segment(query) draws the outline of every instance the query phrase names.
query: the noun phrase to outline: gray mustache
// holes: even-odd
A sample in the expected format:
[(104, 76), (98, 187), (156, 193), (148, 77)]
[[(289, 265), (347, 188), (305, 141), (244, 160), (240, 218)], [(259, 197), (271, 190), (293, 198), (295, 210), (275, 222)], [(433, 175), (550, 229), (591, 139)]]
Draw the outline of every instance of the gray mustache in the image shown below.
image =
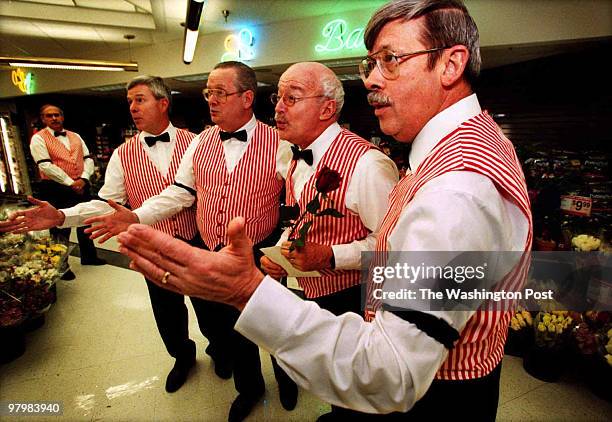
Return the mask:
[(373, 91), (369, 93), (368, 92), (367, 99), (369, 104), (371, 105), (376, 104), (382, 106), (384, 106), (391, 105), (391, 101), (390, 98), (381, 92), (377, 91)]

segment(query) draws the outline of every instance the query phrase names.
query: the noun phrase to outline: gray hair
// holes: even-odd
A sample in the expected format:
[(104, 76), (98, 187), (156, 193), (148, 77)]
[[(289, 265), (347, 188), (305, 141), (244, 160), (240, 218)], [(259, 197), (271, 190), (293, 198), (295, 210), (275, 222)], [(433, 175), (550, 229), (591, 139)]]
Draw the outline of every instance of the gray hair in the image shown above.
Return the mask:
[[(380, 32), (387, 23), (399, 19), (406, 21), (424, 16), (425, 20), (420, 40), (427, 48), (446, 47), (457, 45), (464, 45), (469, 51), (469, 59), (465, 69), (465, 77), (470, 84), (474, 82), (480, 73), (481, 61), (478, 29), (476, 24), (461, 0), (396, 0), (381, 7), (371, 18), (366, 28), (364, 36), (366, 47), (370, 52)], [(441, 56), (442, 51), (437, 51), (429, 54), (428, 65), (431, 70)]]
[(336, 110), (335, 115), (336, 119), (340, 114), (344, 103), (344, 97), (345, 93), (341, 82), (334, 73), (329, 75), (325, 74), (321, 76), (320, 81), (321, 87), (323, 91), (323, 95), (328, 98), (336, 101)]
[(155, 76), (145, 75), (141, 75), (134, 78), (126, 84), (126, 90), (129, 90), (134, 87), (140, 85), (144, 85), (148, 87), (152, 93), (155, 98), (159, 100), (165, 98), (168, 100), (169, 104), (168, 112), (170, 110), (172, 102), (171, 91), (162, 78)]

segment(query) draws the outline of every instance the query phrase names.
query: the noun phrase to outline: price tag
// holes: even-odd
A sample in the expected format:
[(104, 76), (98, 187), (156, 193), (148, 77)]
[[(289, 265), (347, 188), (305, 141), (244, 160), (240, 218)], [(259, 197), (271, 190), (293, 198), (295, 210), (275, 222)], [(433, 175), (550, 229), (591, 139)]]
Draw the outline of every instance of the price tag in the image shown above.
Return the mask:
[(567, 214), (575, 215), (580, 216), (590, 216), (591, 212), (592, 204), (592, 199), (588, 197), (570, 195), (561, 196), (561, 203), (560, 207), (563, 212)]

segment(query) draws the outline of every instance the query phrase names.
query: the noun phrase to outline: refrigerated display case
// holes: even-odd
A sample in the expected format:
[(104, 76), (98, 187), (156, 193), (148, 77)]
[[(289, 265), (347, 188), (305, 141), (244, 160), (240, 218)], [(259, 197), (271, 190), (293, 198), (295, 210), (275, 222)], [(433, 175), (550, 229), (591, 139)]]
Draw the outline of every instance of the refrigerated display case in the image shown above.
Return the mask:
[(19, 131), (17, 127), (11, 124), (10, 116), (7, 114), (0, 114), (0, 193), (7, 195), (27, 195), (31, 194), (31, 189), (25, 157)]

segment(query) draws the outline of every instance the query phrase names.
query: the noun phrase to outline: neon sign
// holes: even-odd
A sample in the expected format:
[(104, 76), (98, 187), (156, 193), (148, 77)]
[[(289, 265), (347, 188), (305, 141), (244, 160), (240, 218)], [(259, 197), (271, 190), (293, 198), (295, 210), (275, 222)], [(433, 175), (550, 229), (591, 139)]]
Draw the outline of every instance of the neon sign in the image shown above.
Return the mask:
[(241, 30), (238, 34), (231, 34), (225, 38), (224, 45), (226, 52), (222, 55), (221, 61), (227, 61), (231, 60), (240, 61), (244, 61), (253, 60), (255, 56), (254, 41), (255, 40), (251, 31), (245, 28)]
[(329, 52), (337, 52), (344, 49), (352, 50), (353, 49), (365, 48), (363, 37), (364, 33), (364, 28), (360, 27), (356, 28), (349, 32), (347, 22), (342, 19), (335, 19), (326, 24), (322, 31), (322, 36), (327, 41), (323, 44), (318, 44), (315, 46), (315, 50), (320, 53)]
[(31, 94), (33, 86), (33, 74), (29, 72), (27, 74), (20, 68), (12, 71), (11, 77), (12, 79), (12, 83), (22, 92), (27, 94)]

